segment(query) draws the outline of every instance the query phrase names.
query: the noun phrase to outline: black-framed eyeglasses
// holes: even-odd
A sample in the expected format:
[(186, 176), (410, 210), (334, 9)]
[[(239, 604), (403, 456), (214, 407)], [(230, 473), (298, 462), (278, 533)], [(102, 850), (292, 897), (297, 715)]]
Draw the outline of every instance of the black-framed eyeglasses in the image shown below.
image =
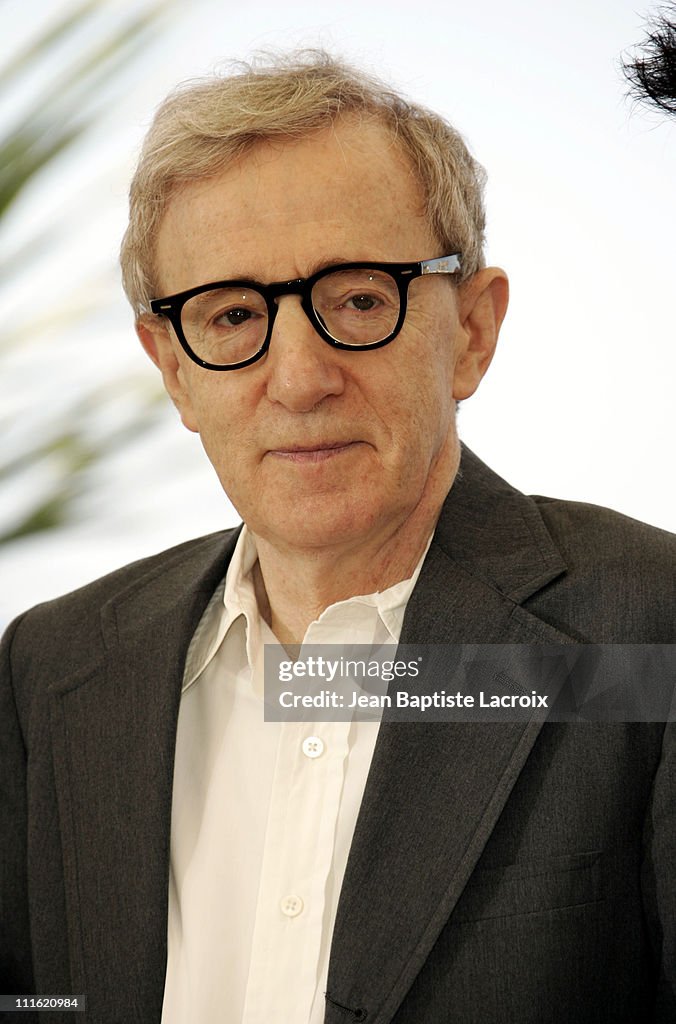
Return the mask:
[(167, 297), (151, 300), (150, 307), (154, 314), (168, 317), (186, 354), (203, 368), (214, 370), (231, 370), (244, 367), (260, 359), (269, 347), (280, 295), (300, 294), (302, 308), (315, 330), (325, 342), (339, 349), (370, 350), (386, 345), (400, 332), (406, 316), (408, 288), (411, 279), (431, 274), (457, 274), (461, 267), (461, 254), (457, 252), (447, 256), (407, 263), (353, 262), (329, 266), (306, 278), (267, 284), (244, 280), (211, 282)]

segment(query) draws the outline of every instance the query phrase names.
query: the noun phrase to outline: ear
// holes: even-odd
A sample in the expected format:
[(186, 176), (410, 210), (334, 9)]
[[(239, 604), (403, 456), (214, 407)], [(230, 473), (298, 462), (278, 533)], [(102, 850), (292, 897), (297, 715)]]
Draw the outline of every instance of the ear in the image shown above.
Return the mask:
[(458, 401), (468, 398), (475, 392), (493, 357), (497, 343), (500, 328), (507, 309), (509, 292), (507, 275), (500, 268), (492, 267), (480, 270), (461, 286), (458, 295), (458, 310), (460, 322), (460, 330), (458, 340), (458, 353), (454, 370), (453, 397)]
[(190, 396), (190, 392), (186, 385), (185, 374), (179, 354), (180, 347), (174, 336), (169, 324), (164, 318), (148, 314), (140, 317), (136, 324), (136, 332), (146, 353), (161, 372), (165, 388), (179, 412), (184, 426), (195, 433), (199, 431)]

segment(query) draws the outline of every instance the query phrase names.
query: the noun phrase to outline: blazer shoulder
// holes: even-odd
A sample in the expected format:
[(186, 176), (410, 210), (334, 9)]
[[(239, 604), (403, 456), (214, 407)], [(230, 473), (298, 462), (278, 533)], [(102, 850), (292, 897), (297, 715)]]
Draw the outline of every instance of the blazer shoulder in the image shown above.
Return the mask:
[(44, 660), (86, 663), (100, 648), (102, 639), (102, 620), (108, 608), (136, 604), (140, 608), (146, 608), (149, 616), (168, 612), (190, 592), (212, 593), (225, 573), (229, 554), (234, 546), (239, 527), (191, 540), (124, 566), (71, 592), (35, 606), (22, 614), (7, 627), (2, 647), (11, 647), (13, 664), (26, 666), (44, 664)]
[(148, 584), (171, 569), (180, 570), (181, 566), (207, 563), (237, 535), (238, 527), (193, 539), (125, 565), (70, 592), (35, 606), (26, 613), (35, 622), (38, 618), (55, 616), (61, 619), (71, 613), (81, 615), (82, 611), (100, 607), (112, 599), (123, 597), (127, 591)]
[(602, 559), (607, 562), (628, 563), (633, 560), (655, 559), (660, 566), (676, 560), (676, 534), (647, 524), (605, 507), (579, 502), (534, 495), (533, 499), (549, 531), (562, 550), (585, 561)]
[(587, 642), (670, 643), (676, 642), (676, 586), (676, 535), (600, 506), (545, 497), (532, 496), (547, 529), (567, 564), (567, 572), (536, 598), (538, 605), (556, 618), (570, 618)]

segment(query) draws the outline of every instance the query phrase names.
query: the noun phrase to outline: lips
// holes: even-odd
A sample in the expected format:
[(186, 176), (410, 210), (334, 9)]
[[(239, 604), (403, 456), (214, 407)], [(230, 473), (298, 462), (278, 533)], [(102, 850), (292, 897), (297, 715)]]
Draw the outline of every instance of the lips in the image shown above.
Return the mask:
[(321, 462), (339, 455), (355, 447), (360, 442), (350, 441), (332, 441), (330, 442), (322, 442), (312, 445), (285, 445), (268, 451), (269, 455), (294, 462), (303, 463)]
[(319, 442), (315, 444), (306, 444), (298, 445), (292, 444), (279, 446), (273, 450), (276, 453), (283, 453), (290, 454), (300, 452), (307, 452), (327, 450), (331, 450), (348, 446), (353, 441), (333, 441), (331, 442)]

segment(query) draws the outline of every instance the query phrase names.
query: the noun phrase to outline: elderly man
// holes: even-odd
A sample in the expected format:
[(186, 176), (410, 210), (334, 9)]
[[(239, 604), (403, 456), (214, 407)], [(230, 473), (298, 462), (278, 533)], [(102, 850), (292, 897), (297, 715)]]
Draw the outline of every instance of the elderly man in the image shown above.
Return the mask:
[(197, 432), (244, 527), (191, 542), (122, 570), (19, 618), (4, 640), (2, 701), (3, 991), (85, 993), (92, 1022), (377, 1024), (676, 1021), (676, 837), (673, 734), (662, 724), (478, 723), (264, 722), (260, 663), (265, 643), (480, 644), (673, 643), (675, 538), (601, 508), (521, 495), (458, 444), (455, 403), (472, 395), (490, 363), (507, 303), (506, 274), (482, 261), (482, 172), (446, 121), (324, 55), (252, 69), (182, 88), (164, 102), (150, 130), (131, 189), (131, 213), (121, 261), (140, 336), (187, 428)]

